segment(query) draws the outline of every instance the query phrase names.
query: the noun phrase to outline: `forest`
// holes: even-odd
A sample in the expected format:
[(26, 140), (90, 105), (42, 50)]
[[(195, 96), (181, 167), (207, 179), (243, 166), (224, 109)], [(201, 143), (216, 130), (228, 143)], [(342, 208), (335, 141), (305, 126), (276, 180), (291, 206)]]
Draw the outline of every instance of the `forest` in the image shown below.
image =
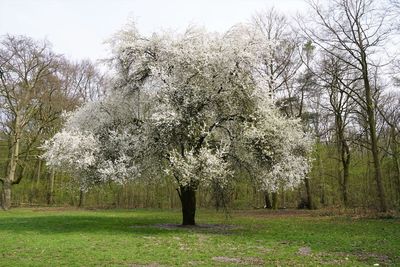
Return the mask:
[(52, 51), (50, 42), (12, 34), (1, 36), (0, 49), (0, 170), (1, 203), (3, 208), (41, 206), (69, 206), (107, 208), (179, 208), (187, 203), (193, 206), (226, 210), (263, 208), (272, 209), (369, 209), (386, 212), (400, 209), (400, 64), (398, 50), (400, 4), (393, 0), (387, 7), (378, 1), (366, 0), (335, 1), (322, 5), (310, 1), (311, 16), (288, 17), (275, 8), (256, 12), (253, 17), (223, 33), (213, 33), (195, 25), (180, 33), (161, 31), (148, 36), (142, 35), (135, 25), (129, 24), (109, 39), (111, 57), (98, 62), (88, 60), (74, 61)]
[[(290, 14), (275, 7), (256, 10), (244, 21), (237, 20), (247, 7), (262, 2), (254, 0), (183, 1), (179, 0), (117, 1), (88, 0), (84, 1), (20, 1), (0, 0), (0, 266), (324, 266), (400, 266), (400, 0), (306, 0), (308, 10)], [(97, 50), (93, 42), (121, 14), (126, 13), (134, 8), (139, 18), (119, 26), (106, 38), (107, 56), (95, 61), (89, 50)], [(171, 20), (200, 15), (219, 15), (207, 27), (196, 23), (177, 29), (163, 28), (159, 18), (165, 15)], [(140, 16), (149, 2), (152, 22), (158, 29), (150, 31), (140, 23)], [(237, 21), (225, 30), (213, 30), (212, 25), (235, 17)], [(64, 38), (65, 55), (52, 32), (52, 26)], [(51, 40), (37, 38), (36, 26), (41, 24)], [(87, 52), (87, 59), (71, 57), (67, 49), (78, 44), (75, 56)], [(282, 7), (300, 4), (300, 0), (280, 0)], [(18, 35), (18, 24), (30, 30)], [(60, 27), (63, 18), (69, 22)]]

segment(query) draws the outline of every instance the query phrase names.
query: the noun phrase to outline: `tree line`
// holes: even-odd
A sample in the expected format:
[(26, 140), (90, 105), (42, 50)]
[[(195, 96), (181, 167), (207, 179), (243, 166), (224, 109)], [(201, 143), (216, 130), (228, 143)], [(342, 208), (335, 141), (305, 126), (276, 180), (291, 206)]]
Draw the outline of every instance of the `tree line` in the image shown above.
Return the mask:
[[(310, 1), (312, 16), (289, 18), (274, 9), (256, 13), (248, 24), (234, 26), (228, 33), (236, 36), (230, 49), (242, 52), (249, 48), (243, 48), (243, 39), (254, 40), (257, 60), (250, 72), (265, 89), (282, 117), (296, 119), (301, 122), (303, 129), (315, 136), (311, 171), (302, 177), (300, 185), (290, 190), (281, 182), (271, 185), (279, 175), (269, 178), (265, 187), (242, 167), (239, 176), (248, 178), (249, 184), (236, 179), (234, 185), (223, 192), (210, 181), (212, 190), (204, 189), (198, 193), (205, 205), (239, 206), (240, 199), (245, 199), (248, 206), (261, 204), (267, 208), (275, 208), (287, 206), (307, 208), (334, 206), (376, 208), (384, 212), (400, 206), (400, 126), (399, 61), (396, 57), (397, 47), (391, 44), (398, 36), (399, 26), (396, 16), (398, 2), (392, 1), (389, 6), (380, 1), (366, 0), (338, 0), (322, 5)], [(105, 77), (90, 60), (74, 63), (53, 52), (47, 42), (33, 40), (29, 37), (8, 35), (1, 38), (0, 58), (1, 152), (3, 173), (0, 177), (2, 188), (2, 207), (7, 209), (19, 199), (49, 204), (66, 203), (60, 193), (55, 199), (54, 192), (68, 191), (69, 185), (74, 188), (73, 193), (66, 193), (70, 199), (79, 194), (78, 204), (82, 205), (85, 194), (88, 201), (94, 198), (93, 194), (104, 195), (107, 191), (122, 203), (130, 196), (123, 191), (141, 188), (155, 198), (160, 189), (143, 185), (149, 182), (139, 181), (103, 186), (86, 191), (81, 176), (75, 177), (45, 167), (42, 144), (61, 130), (66, 120), (64, 113), (100, 100), (112, 109), (103, 108), (107, 113), (120, 104), (108, 103), (105, 91), (115, 92), (122, 88), (129, 88), (132, 106), (127, 111), (137, 122), (145, 119), (154, 107), (146, 81), (149, 71), (162, 71), (155, 65), (162, 60), (153, 58), (163, 49), (171, 49), (169, 37), (160, 35), (154, 38), (139, 35), (132, 29), (119, 32), (111, 41), (113, 58), (107, 60), (114, 69), (113, 78)], [(236, 107), (235, 118), (231, 117), (235, 101), (231, 103), (216, 102), (214, 114), (221, 114), (211, 125), (220, 125), (220, 132), (207, 142), (221, 141), (222, 132), (231, 134), (239, 133), (240, 124), (245, 122), (239, 115), (246, 114), (253, 104), (244, 102), (244, 98), (239, 98), (242, 105)], [(203, 42), (191, 43), (194, 50), (184, 50), (186, 59), (174, 65), (168, 59), (168, 73), (173, 75), (175, 85), (185, 87), (177, 83), (176, 77), (189, 84), (193, 81), (206, 88), (211, 77), (196, 78), (199, 66), (190, 65), (205, 59), (191, 58), (193, 51), (205, 48)], [(206, 73), (228, 88), (249, 84), (242, 69), (232, 68), (241, 78), (230, 78), (231, 73), (222, 74), (236, 59), (229, 61), (232, 54), (220, 54), (226, 57), (208, 63), (207, 67), (214, 69)], [(206, 160), (215, 155), (215, 148), (223, 148), (214, 144), (212, 152), (201, 149), (202, 142), (200, 148), (189, 153), (204, 153), (204, 176), (210, 177), (216, 173), (205, 173), (216, 166)], [(174, 194), (174, 181), (158, 184)], [(188, 161), (188, 155), (179, 154), (167, 155), (178, 162), (182, 156)], [(13, 185), (20, 184), (23, 189), (11, 195)], [(195, 129), (193, 136), (201, 137), (205, 129)], [(168, 125), (163, 125), (156, 133), (168, 135), (172, 132), (162, 132)], [(164, 95), (164, 99), (176, 100), (180, 95)], [(176, 103), (181, 111), (186, 103), (181, 101)], [(180, 77), (181, 73), (192, 73), (193, 77)], [(137, 36), (134, 46), (126, 42)], [(160, 174), (154, 171), (146, 175), (152, 177)], [(80, 108), (84, 114), (94, 110)], [(204, 55), (211, 54), (214, 50), (205, 50)], [(216, 159), (219, 168), (225, 163)], [(174, 196), (164, 201), (172, 203)], [(162, 87), (158, 81), (151, 85)], [(119, 122), (127, 118), (118, 116)], [(179, 168), (170, 171), (180, 172)], [(189, 138), (187, 143), (195, 142)], [(197, 113), (190, 120), (197, 118)]]

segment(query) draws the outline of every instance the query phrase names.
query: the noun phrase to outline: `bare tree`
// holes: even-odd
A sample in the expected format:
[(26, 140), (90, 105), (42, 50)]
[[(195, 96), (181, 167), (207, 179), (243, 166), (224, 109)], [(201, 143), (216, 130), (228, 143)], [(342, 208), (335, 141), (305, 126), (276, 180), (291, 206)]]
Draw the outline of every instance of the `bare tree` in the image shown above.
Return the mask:
[[(299, 41), (292, 29), (291, 25), (286, 16), (271, 7), (271, 9), (256, 13), (252, 18), (252, 26), (254, 30), (261, 34), (266, 41), (271, 42), (270, 50), (265, 56), (263, 62), (256, 69), (259, 73), (261, 77), (264, 77), (270, 92), (276, 99), (282, 98), (291, 99), (294, 93), (294, 84), (297, 73), (302, 64), (298, 52)], [(265, 207), (276, 209), (278, 204), (278, 199), (277, 192), (272, 193), (265, 191), (264, 193)], [(280, 104), (285, 101), (277, 101)], [(289, 100), (289, 105), (293, 104)]]
[[(42, 96), (45, 94), (41, 82), (54, 72), (55, 56), (50, 50), (46, 42), (36, 42), (29, 38), (21, 36), (8, 36), (3, 37), (0, 43), (0, 95), (2, 120), (1, 121), (3, 129), (7, 134), (9, 139), (9, 151), (8, 156), (7, 169), (5, 177), (0, 179), (2, 186), (2, 205), (3, 209), (9, 209), (11, 205), (11, 191), (12, 185), (17, 184), (21, 181), (23, 175), (17, 175), (17, 168), (21, 162), (21, 143), (25, 133), (36, 114), (40, 105)], [(30, 146), (25, 144), (25, 154), (29, 150)]]
[(285, 90), (290, 92), (295, 76), (301, 65), (301, 61), (298, 53), (299, 41), (293, 30), (288, 18), (273, 8), (263, 12), (259, 12), (254, 15), (252, 19), (252, 27), (263, 36), (265, 40), (271, 42), (270, 50), (264, 59), (264, 62), (257, 69), (265, 79), (270, 90), (274, 95)]
[(328, 101), (324, 106), (328, 111), (328, 113), (334, 117), (334, 131), (336, 138), (338, 157), (341, 167), (338, 171), (338, 179), (341, 191), (343, 202), (345, 206), (349, 206), (349, 197), (348, 186), (350, 177), (349, 170), (350, 172), (351, 154), (349, 141), (350, 137), (347, 129), (351, 119), (351, 115), (355, 110), (355, 103), (352, 99), (354, 93), (352, 93), (359, 84), (359, 79), (349, 67), (336, 57), (329, 54), (321, 61), (319, 78), (328, 96)]
[[(62, 111), (70, 111), (74, 109), (78, 106), (90, 101), (100, 100), (104, 97), (107, 80), (106, 76), (89, 60), (84, 60), (77, 62), (71, 62), (63, 58), (59, 63), (59, 67), (56, 74), (56, 78), (58, 82), (58, 94), (49, 95), (49, 98), (43, 103), (43, 107), (48, 110), (41, 115), (48, 116), (53, 113), (58, 120), (56, 124), (49, 124), (47, 138), (49, 138), (55, 134), (61, 127), (59, 118)], [(51, 169), (48, 175), (48, 183), (47, 202), (49, 205), (53, 203), (55, 171)], [(80, 190), (79, 197), (79, 207), (83, 206), (84, 202), (84, 191)]]
[(300, 24), (307, 38), (312, 39), (321, 49), (335, 57), (356, 71), (357, 71), (359, 79), (363, 85), (362, 91), (352, 90), (354, 95), (353, 99), (358, 104), (365, 116), (368, 128), (369, 146), (372, 155), (374, 166), (374, 173), (379, 199), (380, 211), (388, 211), (388, 206), (383, 183), (380, 158), (379, 153), (376, 119), (376, 103), (374, 97), (377, 93), (378, 88), (375, 86), (373, 78), (374, 71), (379, 70), (379, 66), (374, 61), (374, 53), (381, 49), (385, 42), (386, 38), (390, 35), (391, 31), (385, 24), (385, 11), (377, 7), (377, 1), (371, 0), (335, 0), (330, 2), (329, 6), (325, 8), (313, 1), (309, 2), (316, 16), (314, 20), (309, 22), (308, 27), (305, 27), (304, 20), (300, 20)]
[(96, 65), (89, 60), (84, 60), (72, 63), (65, 59), (62, 60), (58, 73), (58, 76), (62, 83), (63, 91), (68, 93), (69, 97), (73, 99), (80, 103), (97, 100), (101, 99), (105, 94), (105, 88), (106, 78), (97, 67)]
[(392, 160), (395, 175), (393, 176), (395, 185), (398, 204), (400, 204), (400, 140), (400, 112), (399, 108), (400, 104), (400, 95), (397, 93), (388, 93), (381, 101), (379, 107), (379, 113), (383, 121), (387, 126), (387, 130), (386, 128), (388, 142), (385, 151), (389, 156)]

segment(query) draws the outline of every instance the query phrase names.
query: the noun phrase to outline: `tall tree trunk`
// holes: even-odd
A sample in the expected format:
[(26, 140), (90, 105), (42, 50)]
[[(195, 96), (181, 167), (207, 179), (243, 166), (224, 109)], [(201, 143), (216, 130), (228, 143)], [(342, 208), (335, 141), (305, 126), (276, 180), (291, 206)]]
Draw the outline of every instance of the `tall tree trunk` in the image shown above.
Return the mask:
[(54, 187), (55, 175), (55, 171), (53, 168), (50, 172), (49, 177), (49, 188), (47, 200), (47, 204), (50, 205), (54, 204)]
[(341, 142), (341, 159), (343, 170), (342, 191), (343, 196), (343, 200), (345, 207), (348, 207), (349, 203), (348, 197), (348, 193), (349, 173), (351, 156), (350, 154), (350, 150), (346, 140), (342, 131), (341, 133), (341, 138), (340, 136)]
[(394, 125), (391, 125), (391, 148), (393, 155), (392, 157), (395, 170), (395, 183), (397, 187), (396, 194), (397, 194), (397, 198), (399, 202), (398, 204), (400, 204), (400, 163), (398, 147), (396, 140), (396, 130)]
[(264, 192), (265, 208), (268, 209), (272, 209), (272, 205), (269, 193), (270, 192), (266, 191)]
[(272, 192), (272, 209), (275, 210), (278, 208), (278, 193), (276, 192)]
[(348, 162), (347, 159), (345, 163), (343, 163), (343, 176), (342, 189), (343, 199), (345, 207), (348, 207), (349, 203), (348, 198), (348, 189), (349, 171), (349, 164), (350, 156), (348, 156)]
[(313, 201), (311, 191), (311, 187), (310, 183), (309, 178), (305, 177), (304, 180), (306, 189), (307, 199), (307, 205), (308, 209), (314, 209)]
[[(320, 139), (318, 135), (317, 142), (316, 159), (317, 165), (318, 175), (320, 182), (320, 190), (321, 188), (320, 197), (320, 201), (319, 201), (324, 207), (327, 203), (326, 202), (326, 195), (325, 188), (326, 184), (325, 180), (325, 176), (323, 172), (323, 166), (321, 158)], [(309, 193), (311, 197), (311, 189), (308, 194), (307, 192), (307, 202), (310, 201), (312, 201), (312, 196), (310, 200), (308, 197)]]
[(3, 185), (4, 181), (1, 177), (0, 180), (0, 187), (1, 185), (0, 189), (1, 187), (0, 196), (0, 208), (3, 208)]
[(80, 188), (79, 201), (78, 206), (79, 208), (83, 207), (84, 203), (84, 191), (81, 189)]
[(42, 161), (39, 157), (38, 161), (37, 166), (36, 184), (36, 188), (38, 191), (39, 183), (40, 185), (41, 169)]
[(383, 182), (381, 170), (381, 164), (379, 156), (378, 143), (376, 132), (376, 127), (374, 115), (373, 110), (369, 110), (368, 112), (369, 124), (369, 128), (371, 140), (371, 150), (373, 159), (374, 167), (374, 177), (376, 182), (378, 195), (380, 204), (380, 211), (384, 212), (388, 211), (387, 201), (383, 184)]
[(339, 172), (339, 180), (341, 188), (343, 201), (345, 207), (347, 207), (349, 203), (348, 202), (348, 192), (349, 172), (351, 155), (350, 154), (350, 150), (347, 141), (345, 137), (344, 129), (344, 125), (342, 115), (338, 112), (335, 116), (337, 136), (338, 140), (338, 151), (343, 171), (343, 173)]
[(371, 147), (371, 151), (373, 159), (374, 169), (374, 175), (377, 187), (378, 194), (380, 203), (380, 211), (384, 212), (388, 211), (388, 207), (384, 188), (381, 170), (381, 164), (379, 156), (378, 139), (376, 129), (375, 108), (375, 104), (372, 96), (372, 92), (369, 80), (368, 67), (367, 62), (366, 55), (365, 51), (361, 51), (362, 72), (365, 92), (365, 96), (368, 128), (370, 137)]
[(396, 158), (394, 158), (396, 172), (396, 176), (397, 192), (398, 202), (399, 202), (398, 204), (400, 205), (400, 163), (398, 158), (396, 155)]
[(284, 209), (286, 209), (286, 193), (282, 188), (281, 193), (281, 207)]
[(5, 210), (9, 210), (11, 206), (11, 182), (10, 182), (7, 180), (6, 180), (3, 182), (1, 196), (2, 204), (2, 208)]
[(2, 194), (2, 207), (5, 211), (11, 208), (11, 192), (13, 183), (17, 182), (15, 178), (19, 157), (20, 135), (20, 119), (17, 112), (15, 120), (14, 132), (11, 137), (11, 141), (10, 148), (11, 151), (7, 168), (7, 174), (3, 181)]
[(181, 186), (180, 188), (179, 195), (181, 201), (182, 207), (182, 225), (195, 225), (196, 200), (196, 193), (195, 189), (194, 189), (189, 186), (185, 186), (185, 187)]

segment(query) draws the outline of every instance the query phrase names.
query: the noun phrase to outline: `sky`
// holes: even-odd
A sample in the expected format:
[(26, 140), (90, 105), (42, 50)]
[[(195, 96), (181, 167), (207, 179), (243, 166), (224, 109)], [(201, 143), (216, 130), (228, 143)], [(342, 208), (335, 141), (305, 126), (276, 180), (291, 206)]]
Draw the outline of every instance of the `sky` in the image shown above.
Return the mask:
[(308, 5), (302, 0), (0, 0), (0, 35), (9, 34), (26, 35), (36, 39), (47, 39), (53, 46), (54, 51), (65, 55), (68, 59), (77, 60), (89, 58), (94, 61), (108, 57), (108, 47), (103, 43), (125, 25), (130, 18), (134, 20), (140, 32), (147, 34), (164, 29), (170, 29), (178, 31), (183, 30), (192, 24), (206, 27), (209, 31), (225, 31), (235, 24), (248, 21), (255, 12), (273, 7), (290, 16), (294, 16), (297, 11), (304, 11)]

